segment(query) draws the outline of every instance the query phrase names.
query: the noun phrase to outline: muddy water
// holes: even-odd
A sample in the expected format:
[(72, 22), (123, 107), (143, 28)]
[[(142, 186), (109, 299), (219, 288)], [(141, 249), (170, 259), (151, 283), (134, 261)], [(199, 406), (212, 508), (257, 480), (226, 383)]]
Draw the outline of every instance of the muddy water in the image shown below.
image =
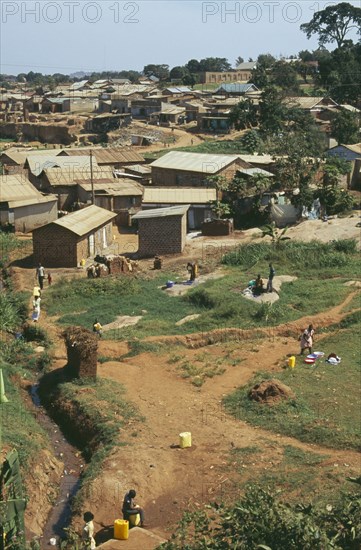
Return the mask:
[(37, 413), (37, 419), (39, 423), (48, 434), (53, 447), (54, 455), (63, 462), (63, 473), (61, 477), (58, 496), (44, 528), (41, 540), (41, 549), (48, 549), (55, 546), (51, 546), (50, 540), (55, 538), (57, 542), (64, 536), (64, 529), (69, 525), (71, 517), (71, 500), (78, 490), (80, 482), (80, 476), (84, 466), (84, 462), (79, 452), (76, 448), (69, 444), (58, 426), (47, 414), (45, 409), (41, 406), (41, 402), (38, 393), (38, 385), (36, 384), (31, 387), (31, 395), (34, 405), (38, 408)]

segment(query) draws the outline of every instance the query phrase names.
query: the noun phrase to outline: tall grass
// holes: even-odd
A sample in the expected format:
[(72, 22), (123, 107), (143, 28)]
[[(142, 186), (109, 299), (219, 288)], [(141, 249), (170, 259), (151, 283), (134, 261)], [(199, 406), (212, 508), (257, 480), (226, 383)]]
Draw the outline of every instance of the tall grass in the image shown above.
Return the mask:
[(276, 265), (282, 265), (283, 269), (287, 267), (290, 273), (299, 272), (319, 272), (322, 277), (326, 274), (341, 273), (345, 275), (355, 275), (355, 268), (360, 266), (360, 259), (356, 247), (356, 242), (353, 238), (325, 243), (321, 243), (317, 241), (305, 242), (289, 241), (277, 244), (279, 245), (265, 242), (241, 245), (238, 249), (230, 252), (223, 257), (222, 262), (226, 265), (238, 266), (244, 269), (250, 269), (260, 264), (268, 262), (272, 262)]

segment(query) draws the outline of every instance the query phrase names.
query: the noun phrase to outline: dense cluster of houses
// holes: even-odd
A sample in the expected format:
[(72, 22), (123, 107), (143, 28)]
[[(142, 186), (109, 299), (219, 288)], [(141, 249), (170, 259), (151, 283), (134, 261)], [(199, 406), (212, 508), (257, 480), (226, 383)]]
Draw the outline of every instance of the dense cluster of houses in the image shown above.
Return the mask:
[[(244, 67), (228, 73), (206, 73), (202, 74), (203, 89), (192, 89), (186, 86), (173, 85), (162, 88), (155, 77), (141, 79), (136, 83), (131, 83), (125, 79), (109, 79), (92, 82), (88, 80), (60, 85), (51, 90), (43, 89), (27, 89), (27, 84), (17, 82), (12, 90), (0, 90), (0, 137), (14, 137), (16, 133), (8, 125), (21, 123), (36, 124), (53, 120), (62, 115), (69, 118), (79, 115), (85, 116), (84, 131), (91, 133), (104, 133), (130, 124), (132, 120), (139, 120), (155, 125), (165, 127), (192, 123), (199, 132), (218, 134), (227, 133), (233, 128), (228, 116), (233, 106), (240, 102), (249, 99), (257, 106), (261, 98), (261, 91), (249, 80), (252, 73), (252, 63), (246, 63)], [(328, 97), (293, 97), (286, 100), (289, 106), (297, 106), (311, 113), (320, 124), (326, 125), (335, 111), (345, 109), (358, 110), (354, 107), (338, 104)], [(42, 136), (40, 129), (37, 135), (40, 141), (56, 143)], [(18, 129), (26, 137), (31, 130), (27, 127)], [(59, 138), (57, 143), (69, 143), (69, 136), (63, 136), (63, 141)]]

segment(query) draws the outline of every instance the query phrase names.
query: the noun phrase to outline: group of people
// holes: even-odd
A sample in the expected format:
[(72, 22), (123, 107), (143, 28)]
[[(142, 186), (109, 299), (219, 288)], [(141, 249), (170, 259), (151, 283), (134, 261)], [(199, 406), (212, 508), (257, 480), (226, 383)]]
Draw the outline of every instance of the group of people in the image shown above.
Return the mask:
[[(144, 511), (140, 506), (136, 504), (134, 500), (136, 496), (136, 492), (134, 489), (130, 489), (125, 495), (123, 500), (122, 509), (123, 518), (128, 521), (131, 515), (139, 515), (140, 519), (140, 527), (145, 527), (144, 518)], [(95, 530), (93, 521), (94, 517), (93, 512), (88, 511), (83, 514), (83, 519), (85, 523), (83, 527), (82, 535), (82, 539), (87, 545), (92, 550), (96, 549), (96, 542), (94, 536), (94, 532)]]
[(266, 288), (264, 288), (264, 282), (261, 276), (261, 274), (258, 274), (256, 279), (255, 280), (252, 285), (252, 291), (254, 296), (258, 296), (262, 294), (264, 292), (268, 292), (272, 293), (273, 291), (273, 281), (275, 274), (275, 270), (272, 264), (273, 263), (269, 263), (269, 273)]

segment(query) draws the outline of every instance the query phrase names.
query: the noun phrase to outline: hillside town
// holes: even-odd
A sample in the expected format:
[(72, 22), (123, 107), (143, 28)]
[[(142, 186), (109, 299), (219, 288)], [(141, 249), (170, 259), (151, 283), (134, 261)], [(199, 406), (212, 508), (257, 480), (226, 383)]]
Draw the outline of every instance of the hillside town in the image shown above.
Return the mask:
[(38, 72), (0, 75), (0, 231), (1, 249), (0, 302), (0, 550), (62, 549), (147, 550), (251, 549), (354, 550), (361, 545), (360, 442), (360, 397), (361, 99), (361, 8), (343, 2), (320, 9), (298, 31), (318, 38), (318, 48), (284, 56), (258, 52), (255, 59), (212, 57), (188, 60), (184, 65), (147, 64), (144, 69), (45, 74)]

